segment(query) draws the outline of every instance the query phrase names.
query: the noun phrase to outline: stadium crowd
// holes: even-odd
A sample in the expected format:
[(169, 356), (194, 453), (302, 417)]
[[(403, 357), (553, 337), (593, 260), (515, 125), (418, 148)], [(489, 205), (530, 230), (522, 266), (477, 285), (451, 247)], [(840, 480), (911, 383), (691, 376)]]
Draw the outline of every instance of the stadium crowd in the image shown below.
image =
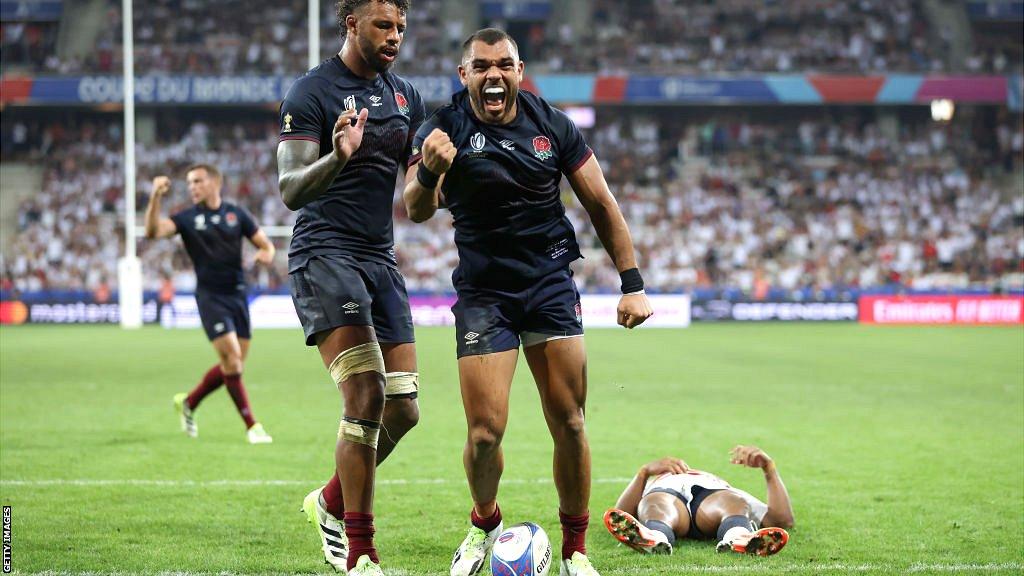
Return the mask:
[[(1024, 198), (1006, 176), (1019, 173), (1024, 136), (1018, 115), (1001, 120), (995, 130), (1000, 135), (992, 149), (978, 147), (970, 123), (905, 122), (894, 133), (875, 121), (833, 120), (816, 113), (797, 120), (738, 120), (719, 112), (655, 122), (655, 112), (600, 112), (597, 127), (587, 132), (631, 227), (649, 287), (662, 292), (725, 285), (761, 297), (767, 289), (901, 286), (923, 288), (995, 287), (1024, 277)], [(23, 201), (18, 212), (18, 232), (3, 255), (3, 286), (27, 291), (46, 288), (100, 290), (116, 284), (116, 258), (124, 250), (117, 215), (123, 212), (120, 123), (92, 120), (73, 127), (57, 122), (28, 126), (5, 122), (2, 134), (6, 150), (15, 133), (41, 135), (19, 145), (46, 166), (42, 191)], [(279, 200), (274, 162), (277, 126), (272, 122), (218, 118), (188, 121), (172, 115), (161, 121), (160, 141), (138, 147), (138, 210), (143, 208), (152, 176), (168, 172), (178, 179), (167, 210), (189, 204), (182, 177), (186, 165), (201, 161), (218, 165), (225, 174), (225, 198), (248, 208), (262, 226), (290, 226), (295, 218)], [(442, 211), (425, 226), (409, 223), (396, 193), (395, 235), (400, 264), (411, 292), (449, 292), (450, 273), (458, 259), (453, 245), (450, 216)], [(613, 291), (619, 284), (583, 211), (566, 186), (565, 201), (586, 258), (577, 264), (577, 280), (584, 291)], [(156, 290), (169, 280), (180, 290), (190, 290), (194, 281), (183, 251), (173, 243), (155, 243), (140, 241), (147, 288)], [(278, 237), (280, 252), (273, 268), (254, 270), (253, 283), (263, 289), (280, 289), (286, 274), (286, 238)]]
[[(1019, 72), (1019, 34), (976, 34), (976, 50), (960, 62), (950, 62), (951, 29), (932, 26), (920, 0), (790, 0), (782, 3), (753, 0), (688, 1), (676, 0), (594, 0), (584, 33), (569, 25), (541, 21), (525, 27), (520, 39), (524, 56), (535, 72), (663, 73), (808, 72), (850, 73), (963, 71), (1004, 73)], [(180, 0), (151, 0), (145, 10), (134, 11), (136, 71), (143, 74), (300, 74), (307, 69), (307, 0), (273, 0), (254, 10), (244, 0), (225, 0), (215, 3)], [(3, 27), (3, 60), (35, 71), (64, 74), (116, 73), (121, 70), (120, 0), (108, 0), (103, 25), (84, 57), (57, 58), (57, 23), (4, 23)], [(411, 12), (400, 71), (451, 74), (455, 70), (458, 47), (467, 32), (459, 21), (441, 22), (442, 0), (419, 0)], [(337, 50), (340, 39), (332, 2), (321, 3), (321, 52), (326, 58)], [(506, 26), (504, 21), (482, 23)]]
[(728, 0), (712, 2), (679, 2), (656, 0), (632, 2), (596, 0), (591, 25), (581, 38), (567, 24), (554, 29), (540, 25), (529, 38), (526, 49), (534, 63), (549, 71), (593, 71), (605, 73), (625, 73), (640, 69), (665, 73), (777, 72), (824, 72), (851, 73), (897, 71), (933, 72), (948, 69), (947, 56), (942, 35), (933, 33), (918, 1), (908, 0), (837, 2), (822, 0), (797, 0), (782, 2), (763, 2), (759, 0)]

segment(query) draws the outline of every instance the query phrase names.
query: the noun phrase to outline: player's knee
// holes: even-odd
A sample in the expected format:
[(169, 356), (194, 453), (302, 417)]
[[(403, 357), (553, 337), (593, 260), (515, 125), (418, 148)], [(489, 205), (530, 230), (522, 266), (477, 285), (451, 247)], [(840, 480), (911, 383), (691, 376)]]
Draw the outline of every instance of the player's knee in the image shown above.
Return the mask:
[(373, 373), (362, 373), (351, 376), (342, 386), (345, 407), (347, 412), (359, 418), (366, 419), (381, 420), (386, 403), (386, 398), (383, 385), (379, 378)]
[(361, 418), (379, 420), (384, 409), (385, 397), (385, 370), (382, 352), (377, 342), (368, 342), (347, 349), (338, 354), (329, 367), (332, 377), (343, 393), (347, 409)]
[(221, 367), (224, 374), (241, 374), (243, 370), (243, 362), (240, 354), (236, 353), (229, 353), (221, 355)]
[(582, 438), (585, 434), (585, 419), (582, 410), (578, 410), (564, 413), (554, 417), (554, 427), (560, 435), (568, 439)]
[(409, 398), (387, 398), (385, 411), (386, 409), (389, 430), (395, 430), (397, 427), (397, 432), (403, 435), (418, 424), (420, 416), (418, 405), (415, 399)]
[(500, 445), (504, 431), (488, 424), (480, 424), (471, 427), (469, 433), (469, 440), (476, 453), (488, 453), (497, 449)]

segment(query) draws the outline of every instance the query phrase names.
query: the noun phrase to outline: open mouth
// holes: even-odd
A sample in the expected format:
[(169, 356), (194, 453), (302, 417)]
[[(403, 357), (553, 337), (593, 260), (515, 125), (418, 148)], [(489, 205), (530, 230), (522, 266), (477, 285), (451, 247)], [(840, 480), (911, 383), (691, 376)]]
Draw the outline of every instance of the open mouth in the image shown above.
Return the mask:
[(391, 47), (387, 47), (380, 50), (381, 59), (388, 63), (394, 62), (397, 57), (398, 53), (398, 49)]
[(494, 112), (499, 112), (504, 110), (506, 95), (505, 87), (494, 85), (485, 87), (482, 92), (484, 107), (487, 111)]

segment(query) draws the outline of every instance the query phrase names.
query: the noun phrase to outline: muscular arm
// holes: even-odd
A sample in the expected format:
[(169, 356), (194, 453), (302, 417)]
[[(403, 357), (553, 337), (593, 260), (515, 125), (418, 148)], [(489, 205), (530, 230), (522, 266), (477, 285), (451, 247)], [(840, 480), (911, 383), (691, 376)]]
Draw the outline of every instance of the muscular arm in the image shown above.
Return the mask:
[(609, 189), (600, 166), (595, 156), (591, 156), (584, 165), (567, 177), (570, 184), (589, 216), (602, 243), (619, 273), (637, 267), (631, 236), (624, 218), (615, 199)]
[[(417, 223), (425, 221), (434, 215), (439, 205), (439, 195), (445, 174), (451, 167), (457, 151), (447, 133), (435, 127), (422, 142), (423, 157), (421, 161), (409, 168), (406, 175), (406, 185), (403, 196), (410, 219)], [(435, 174), (437, 181), (432, 190), (421, 182), (417, 172), (421, 169), (429, 171), (425, 175)]]
[(358, 112), (353, 109), (344, 111), (338, 118), (333, 128), (332, 139), (333, 152), (319, 158), (319, 143), (298, 139), (280, 141), (278, 148), (279, 188), (284, 202), (289, 209), (296, 210), (317, 199), (324, 194), (337, 175), (344, 167), (361, 144), (364, 129), (368, 116), (368, 109), (364, 108)]
[(647, 471), (645, 466), (640, 469), (618, 498), (615, 507), (636, 517), (639, 504), (642, 498), (643, 491), (649, 478)]
[(765, 478), (767, 489), (767, 500), (768, 510), (762, 521), (762, 525), (766, 527), (780, 527), (786, 529), (791, 529), (795, 522), (789, 494), (774, 464), (774, 462), (764, 468)]
[(403, 198), (410, 220), (416, 223), (421, 223), (431, 218), (437, 210), (439, 205), (439, 191), (443, 183), (444, 175), (442, 175), (435, 189), (431, 190), (424, 186), (416, 177), (417, 172), (421, 163), (417, 163), (408, 169), (405, 180), (406, 184), (403, 194)]
[(170, 181), (163, 177), (158, 177), (154, 182), (154, 189), (150, 196), (149, 202), (145, 214), (145, 236), (150, 239), (170, 237), (177, 233), (177, 228), (173, 220), (159, 216), (161, 211), (160, 207), (162, 196), (170, 188)]
[(321, 196), (345, 165), (334, 153), (319, 157), (320, 145), (314, 141), (297, 140), (285, 140), (279, 143), (277, 153), (280, 192), (285, 205), (292, 210), (297, 210)]
[(731, 450), (730, 459), (731, 463), (754, 468), (759, 468), (763, 471), (767, 487), (767, 505), (768, 509), (762, 521), (762, 525), (766, 527), (780, 527), (786, 529), (792, 528), (794, 524), (794, 518), (790, 500), (788, 493), (777, 470), (773, 459), (758, 447), (747, 445), (738, 445)]
[(636, 516), (639, 504), (642, 498), (643, 492), (649, 477), (666, 473), (681, 474), (689, 470), (688, 465), (681, 459), (670, 457), (667, 457), (644, 464), (618, 498), (615, 508)]

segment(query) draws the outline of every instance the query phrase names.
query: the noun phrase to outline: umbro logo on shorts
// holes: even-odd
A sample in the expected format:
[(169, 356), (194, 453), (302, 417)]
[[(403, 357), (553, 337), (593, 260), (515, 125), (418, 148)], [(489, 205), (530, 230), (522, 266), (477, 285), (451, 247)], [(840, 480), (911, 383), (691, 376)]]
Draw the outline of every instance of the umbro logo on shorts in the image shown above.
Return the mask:
[(223, 332), (225, 329), (225, 325), (223, 322), (219, 322), (214, 325), (214, 331), (218, 333)]
[(345, 314), (353, 314), (358, 313), (359, 304), (350, 301), (342, 306), (346, 311)]
[(477, 343), (479, 338), (480, 334), (473, 332), (469, 332), (463, 336), (466, 341), (466, 344), (473, 344)]

